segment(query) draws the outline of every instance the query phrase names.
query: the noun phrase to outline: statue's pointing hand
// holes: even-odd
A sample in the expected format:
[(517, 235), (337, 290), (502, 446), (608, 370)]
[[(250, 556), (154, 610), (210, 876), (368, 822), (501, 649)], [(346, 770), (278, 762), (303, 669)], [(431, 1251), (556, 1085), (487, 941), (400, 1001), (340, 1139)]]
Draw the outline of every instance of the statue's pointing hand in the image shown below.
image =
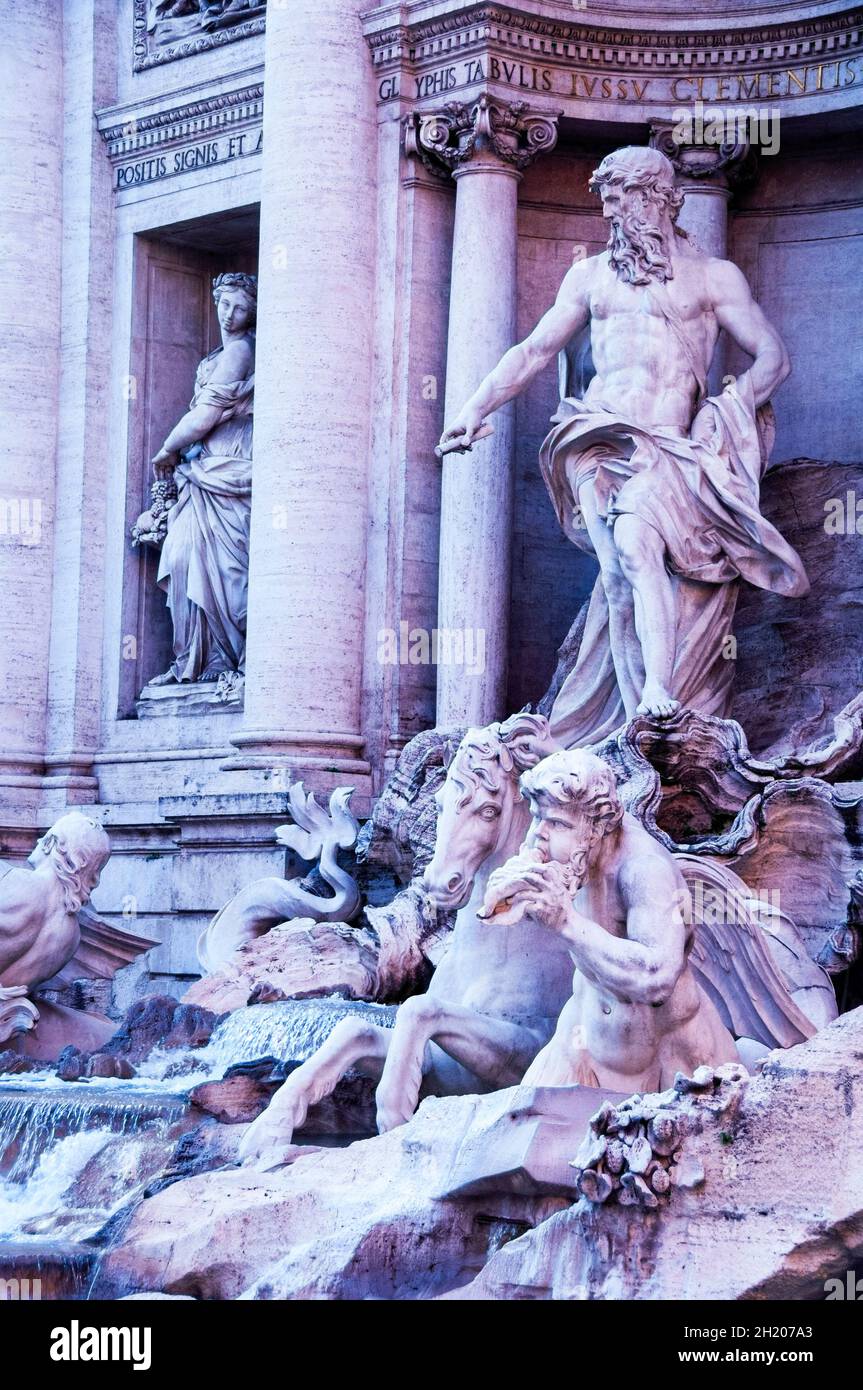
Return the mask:
[(513, 925), (528, 916), (553, 930), (561, 930), (572, 917), (573, 873), (571, 866), (554, 861), (544, 862), (536, 849), (523, 851), (491, 874), (479, 918), (500, 925)]
[(440, 460), (449, 452), (467, 452), (471, 450), (474, 442), (495, 433), (493, 427), (476, 414), (463, 411), (453, 424), (442, 434), (440, 442), (435, 451), (436, 457)]

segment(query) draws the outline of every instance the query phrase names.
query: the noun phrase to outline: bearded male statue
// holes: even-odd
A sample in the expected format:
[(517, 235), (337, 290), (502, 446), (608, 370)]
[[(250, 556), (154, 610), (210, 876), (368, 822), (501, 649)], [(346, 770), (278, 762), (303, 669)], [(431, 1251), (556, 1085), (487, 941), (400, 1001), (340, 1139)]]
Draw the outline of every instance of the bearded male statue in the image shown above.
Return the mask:
[(688, 961), (695, 933), (685, 920), (686, 885), (673, 855), (622, 808), (611, 769), (591, 752), (571, 750), (552, 754), (522, 776), (520, 786), (531, 807), (531, 828), (520, 853), (490, 876), (481, 915), (492, 929), (518, 931), (523, 916), (548, 928), (564, 939), (574, 963), (573, 994), (563, 1009), (551, 1041), (538, 1054), (524, 1077), (524, 1084), (597, 1086), (628, 1092), (660, 1091), (671, 1084), (678, 1070), (690, 1076), (696, 1067), (740, 1060), (735, 1042)]
[(0, 1047), (10, 1037), (37, 1029), (38, 1043), (28, 1040), (20, 1049), (43, 1059), (56, 1058), (62, 1046), (71, 1043), (86, 1051), (99, 1047), (117, 1028), (108, 1017), (40, 1000), (37, 1008), (29, 996), (40, 985), (62, 986), (81, 979), (110, 979), (115, 972), (158, 943), (116, 928), (93, 912), (88, 903), (112, 850), (102, 825), (74, 808), (62, 814), (37, 843), (24, 865), (0, 862)]
[[(772, 439), (771, 396), (791, 370), (784, 345), (755, 302), (743, 274), (733, 263), (702, 254), (676, 224), (683, 200), (670, 161), (658, 150), (628, 146), (605, 157), (590, 180), (612, 229), (605, 253), (576, 262), (565, 277), (555, 303), (525, 340), (507, 352), (444, 432), (439, 451), (464, 450), (490, 429), (485, 417), (516, 396), (588, 324), (595, 375), (581, 398), (564, 397), (540, 452), (541, 467), (560, 523), (571, 541), (595, 556), (600, 566), (578, 655), (551, 712), (552, 734), (566, 747), (598, 742), (638, 712), (667, 717), (682, 704), (706, 714), (727, 716), (733, 673), (727, 647), (740, 579), (786, 596), (801, 597), (809, 588), (801, 560), (759, 510), (759, 488)], [(721, 328), (754, 360), (718, 397), (707, 398), (706, 379)]]

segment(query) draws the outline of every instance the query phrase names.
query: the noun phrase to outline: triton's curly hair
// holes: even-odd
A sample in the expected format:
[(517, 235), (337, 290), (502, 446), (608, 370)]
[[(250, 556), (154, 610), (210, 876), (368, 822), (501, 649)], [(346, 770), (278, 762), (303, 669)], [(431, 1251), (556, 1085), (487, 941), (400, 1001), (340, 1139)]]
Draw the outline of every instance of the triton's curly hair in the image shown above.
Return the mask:
[(520, 785), (522, 796), (548, 799), (560, 805), (573, 805), (584, 811), (603, 835), (621, 823), (624, 812), (617, 790), (614, 774), (602, 759), (584, 750), (573, 749), (556, 752), (545, 758), (521, 777)]

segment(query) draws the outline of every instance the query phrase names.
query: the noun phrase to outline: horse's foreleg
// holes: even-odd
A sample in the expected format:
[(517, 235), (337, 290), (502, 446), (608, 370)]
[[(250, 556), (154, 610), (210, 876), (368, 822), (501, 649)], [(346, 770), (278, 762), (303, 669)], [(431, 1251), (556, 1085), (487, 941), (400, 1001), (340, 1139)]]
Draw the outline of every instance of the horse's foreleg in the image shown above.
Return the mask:
[(535, 1030), (509, 1021), (481, 1014), (422, 995), (408, 1000), (399, 1009), (380, 1083), (376, 1093), (378, 1129), (382, 1133), (408, 1121), (415, 1112), (423, 1077), (427, 1044), (433, 1041), (450, 1056), (483, 1081), (500, 1086), (518, 1083), (542, 1041)]
[(338, 1023), (323, 1044), (313, 1055), (294, 1070), (244, 1137), (240, 1152), (240, 1160), (253, 1166), (268, 1168), (286, 1160), (291, 1147), (293, 1134), (305, 1122), (309, 1109), (331, 1093), (349, 1068), (355, 1067), (373, 1076), (379, 1075), (386, 1055), (391, 1033), (359, 1018), (349, 1016)]

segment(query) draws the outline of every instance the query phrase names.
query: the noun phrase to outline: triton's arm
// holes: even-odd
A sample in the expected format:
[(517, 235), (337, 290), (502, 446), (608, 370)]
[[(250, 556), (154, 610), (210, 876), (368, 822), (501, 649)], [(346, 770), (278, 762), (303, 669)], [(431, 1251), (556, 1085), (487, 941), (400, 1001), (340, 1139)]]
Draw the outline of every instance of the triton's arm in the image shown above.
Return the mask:
[(685, 966), (686, 929), (681, 910), (679, 881), (674, 869), (649, 856), (621, 871), (620, 887), (626, 906), (626, 937), (618, 937), (576, 909), (557, 862), (539, 864), (523, 873), (513, 898), (524, 902), (530, 916), (565, 939), (576, 968), (592, 985), (605, 990), (624, 1002), (659, 1005), (669, 998)]
[(781, 339), (754, 299), (745, 276), (731, 261), (714, 260), (710, 263), (709, 278), (710, 292), (717, 321), (730, 335), (735, 343), (751, 355), (754, 359), (746, 374), (751, 379), (756, 406), (766, 403), (791, 371), (790, 361)]
[(497, 365), (483, 381), (442, 436), (441, 445), (458, 437), (463, 447), (467, 447), (482, 425), (486, 416), (519, 394), (589, 320), (589, 293), (592, 265), (596, 257), (575, 263), (565, 276), (555, 302), (526, 339), (506, 352)]
[(679, 891), (675, 875), (665, 871), (663, 866), (652, 863), (642, 877), (632, 876), (625, 895), (629, 898), (625, 938), (616, 937), (575, 909), (561, 933), (568, 945), (576, 967), (590, 982), (624, 1002), (657, 1005), (664, 1003), (672, 993), (684, 968), (686, 931), (679, 904)]

